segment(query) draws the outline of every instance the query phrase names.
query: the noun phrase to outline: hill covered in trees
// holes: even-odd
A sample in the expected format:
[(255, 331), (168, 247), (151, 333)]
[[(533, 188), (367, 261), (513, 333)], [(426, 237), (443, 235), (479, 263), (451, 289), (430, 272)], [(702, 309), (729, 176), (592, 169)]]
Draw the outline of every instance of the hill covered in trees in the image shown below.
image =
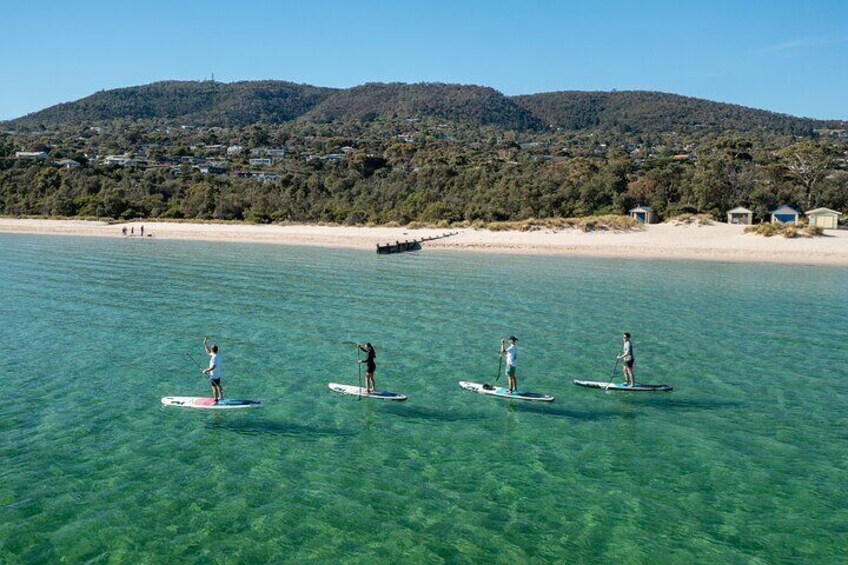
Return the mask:
[(281, 81), (261, 81), (239, 82), (228, 84), (210, 81), (165, 81), (146, 85), (102, 91), (76, 101), (56, 105), (9, 122), (10, 127), (40, 127), (55, 128), (73, 124), (98, 125), (117, 120), (161, 120), (207, 126), (212, 125), (227, 127), (255, 123), (275, 124), (293, 120), (309, 111), (333, 93), (334, 89), (310, 86)]
[(475, 126), (491, 126), (506, 130), (539, 130), (544, 124), (528, 110), (492, 88), (449, 84), (433, 84), (371, 83), (335, 92), (306, 114), (304, 118), (323, 122), (344, 121), (370, 121), (380, 118), (400, 118), (413, 119), (428, 118), (463, 123)]
[(478, 127), (493, 127), (504, 130), (541, 132), (551, 127), (572, 131), (592, 129), (639, 134), (709, 131), (764, 132), (810, 136), (816, 128), (835, 127), (833, 122), (794, 117), (740, 106), (657, 92), (557, 92), (509, 97), (489, 87), (431, 83), (412, 84), (394, 83), (371, 83), (346, 89), (325, 88), (280, 81), (252, 81), (235, 83), (168, 81), (141, 86), (102, 91), (77, 101), (60, 104), (5, 123), (7, 128), (55, 128), (74, 125), (101, 125), (117, 120), (160, 120), (182, 125), (231, 127), (255, 124), (280, 124), (295, 121), (337, 122), (406, 119), (432, 119)]
[(509, 97), (485, 87), (436, 84), (368, 84), (348, 89), (329, 89), (274, 81), (222, 84), (211, 82), (168, 82), (104, 92), (0, 125), (0, 215), (93, 216), (111, 218), (168, 218), (347, 223), (481, 222), (622, 213), (639, 204), (651, 205), (662, 219), (686, 212), (707, 213), (720, 220), (734, 206), (748, 206), (760, 220), (781, 203), (803, 211), (822, 205), (848, 214), (848, 131), (844, 123), (810, 120), (679, 96), (644, 92), (580, 93), (566, 92)]
[(550, 126), (571, 130), (595, 129), (637, 133), (690, 132), (701, 130), (747, 132), (758, 131), (796, 135), (811, 136), (815, 129), (833, 126), (833, 122), (802, 118), (735, 105), (664, 93), (636, 91), (592, 92), (567, 91), (514, 97), (515, 101)]

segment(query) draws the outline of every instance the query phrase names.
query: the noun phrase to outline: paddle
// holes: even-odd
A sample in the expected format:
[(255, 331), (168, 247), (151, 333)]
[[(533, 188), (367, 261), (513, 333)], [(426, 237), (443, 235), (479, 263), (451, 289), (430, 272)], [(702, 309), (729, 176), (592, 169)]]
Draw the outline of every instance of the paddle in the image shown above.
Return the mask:
[(502, 367), (503, 359), (503, 352), (500, 352), (498, 356), (499, 359), (497, 373), (495, 381), (496, 382), (498, 381), (500, 376)]
[(609, 387), (611, 383), (615, 376), (618, 364), (620, 358), (617, 356), (612, 374), (608, 382), (604, 388), (605, 392), (608, 392)]
[(184, 352), (184, 355), (190, 359), (197, 367), (201, 369), (201, 371), (205, 373), (205, 369), (201, 364), (196, 361), (196, 359), (187, 352)]
[[(360, 358), (360, 348), (358, 344), (354, 344), (356, 345), (356, 353), (358, 372), (358, 384), (361, 392), (362, 384), (362, 376)], [(358, 395), (356, 400), (361, 400), (362, 396)]]

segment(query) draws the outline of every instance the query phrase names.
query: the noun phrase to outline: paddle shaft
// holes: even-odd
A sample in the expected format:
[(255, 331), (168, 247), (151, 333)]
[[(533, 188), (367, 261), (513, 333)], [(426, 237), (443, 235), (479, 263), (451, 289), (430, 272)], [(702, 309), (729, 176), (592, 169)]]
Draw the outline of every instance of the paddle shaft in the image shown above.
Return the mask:
[(203, 371), (205, 371), (205, 368), (197, 362), (195, 358), (189, 354), (190, 353), (184, 352), (185, 356), (189, 358), (195, 365)]
[[(362, 385), (362, 375), (361, 366), (360, 359), (361, 361), (360, 354), (360, 348), (359, 344), (355, 344), (356, 348), (356, 355), (358, 371), (358, 384), (361, 391)], [(357, 400), (361, 400), (361, 395), (357, 395)]]
[(499, 359), (497, 373), (495, 381), (496, 382), (498, 381), (501, 373), (501, 371), (503, 360), (503, 353), (499, 353)]
[(605, 387), (605, 391), (608, 391), (610, 385), (615, 376), (619, 360), (620, 360), (618, 356), (617, 355), (615, 362), (613, 370), (610, 378), (606, 386)]

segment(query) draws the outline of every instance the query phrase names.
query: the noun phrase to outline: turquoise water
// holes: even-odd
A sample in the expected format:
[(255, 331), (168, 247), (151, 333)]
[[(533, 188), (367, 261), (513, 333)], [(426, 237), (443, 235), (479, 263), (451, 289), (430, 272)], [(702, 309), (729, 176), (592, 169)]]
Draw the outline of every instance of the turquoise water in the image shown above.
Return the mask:
[[(233, 244), (0, 235), (0, 382), (0, 563), (330, 562), (383, 563), (838, 563), (848, 551), (848, 422), (846, 402), (848, 272), (844, 269), (677, 262), (651, 262), (439, 253), (393, 256), (351, 251)], [(207, 382), (183, 352), (202, 360), (204, 334), (221, 346), (226, 395), (263, 400), (262, 410), (218, 413), (162, 408), (160, 396), (210, 394)], [(519, 336), (521, 388), (555, 395), (552, 405), (511, 402), (459, 390), (457, 380), (493, 381), (497, 341), (511, 334)], [(673, 384), (675, 392), (664, 395), (608, 394), (571, 385), (572, 378), (609, 379), (623, 330), (634, 334), (638, 381)], [(333, 394), (327, 382), (358, 383), (355, 349), (343, 342), (369, 340), (378, 348), (377, 385), (409, 396), (407, 403), (387, 403)]]

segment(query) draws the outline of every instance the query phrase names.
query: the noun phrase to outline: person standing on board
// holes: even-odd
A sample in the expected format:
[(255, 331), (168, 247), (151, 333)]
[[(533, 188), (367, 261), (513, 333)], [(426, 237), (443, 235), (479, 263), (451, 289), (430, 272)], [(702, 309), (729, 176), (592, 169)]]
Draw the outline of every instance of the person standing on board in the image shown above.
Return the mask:
[(508, 379), (509, 392), (512, 393), (517, 392), (516, 370), (517, 364), (517, 353), (518, 353), (516, 345), (517, 338), (514, 336), (509, 337), (509, 346), (505, 345), (507, 340), (501, 340), (501, 355), (505, 356), (506, 372)]
[(366, 363), (366, 393), (376, 392), (376, 387), (374, 377), (374, 373), (376, 370), (376, 365), (375, 360), (376, 356), (376, 352), (371, 343), (367, 343), (364, 345), (358, 345), (357, 347), (366, 354), (366, 359), (357, 361), (359, 364)]
[(218, 345), (214, 345), (209, 346), (207, 337), (205, 337), (203, 346), (210, 357), (209, 367), (202, 371), (209, 377), (214, 399), (216, 404), (223, 399), (223, 393), (221, 385), (221, 362)]
[(631, 336), (629, 332), (625, 332), (623, 335), (623, 346), (622, 353), (616, 357), (624, 362), (622, 367), (626, 386), (636, 386), (633, 370), (635, 359), (632, 344), (630, 340)]

